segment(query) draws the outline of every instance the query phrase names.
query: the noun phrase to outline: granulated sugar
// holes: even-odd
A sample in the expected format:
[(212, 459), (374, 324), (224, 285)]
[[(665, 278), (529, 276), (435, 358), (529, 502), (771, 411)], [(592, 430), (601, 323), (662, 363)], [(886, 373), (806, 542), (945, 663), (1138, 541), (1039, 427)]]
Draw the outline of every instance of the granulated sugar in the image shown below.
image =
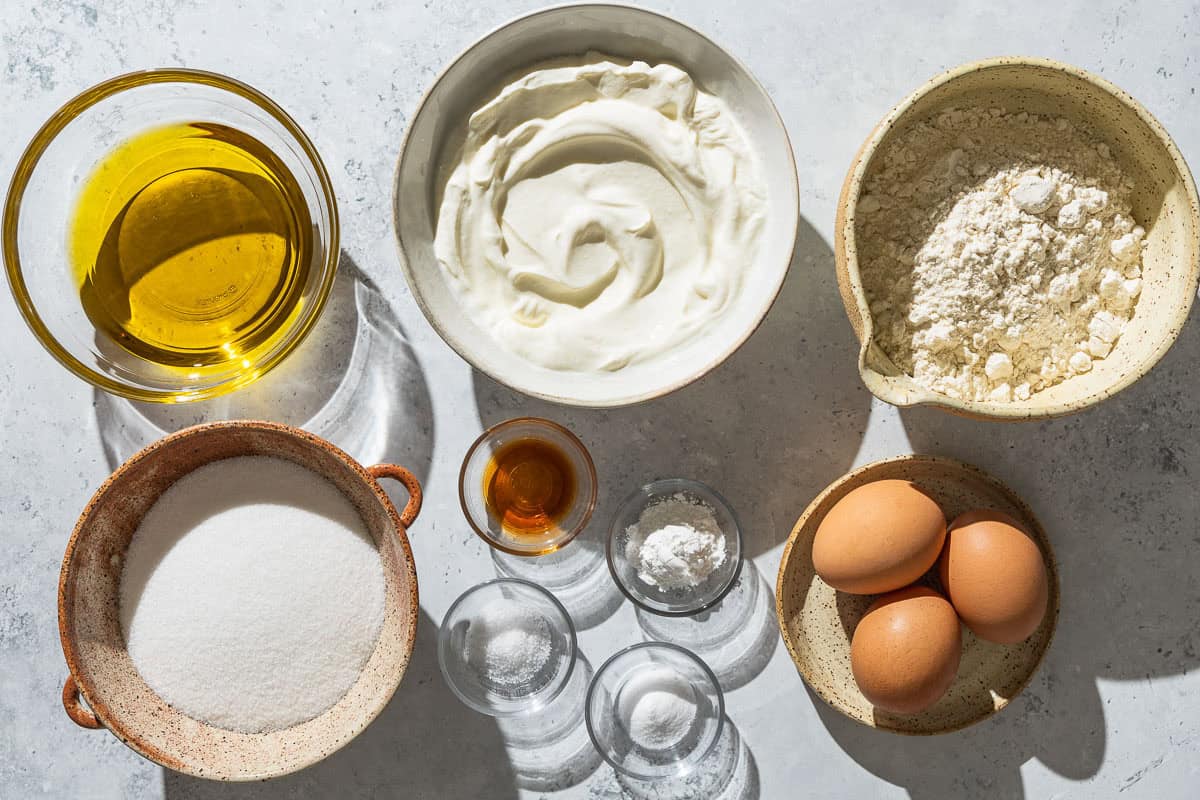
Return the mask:
[(371, 654), (383, 623), (385, 584), (379, 554), (356, 509), (335, 486), (311, 471), (289, 461), (266, 457), (239, 457), (210, 463), (183, 477), (162, 494), (143, 519), (127, 550), (120, 588), (120, 618), (130, 657), (141, 676), (165, 701), (187, 715), (219, 727), (246, 733), (286, 728), (319, 715), (345, 695)]
[(490, 607), (470, 622), (465, 641), (465, 655), (467, 661), (479, 676), (482, 682), (505, 694), (533, 692), (539, 687), (538, 680), (552, 656), (552, 640), (548, 621), (538, 612), (511, 600)]

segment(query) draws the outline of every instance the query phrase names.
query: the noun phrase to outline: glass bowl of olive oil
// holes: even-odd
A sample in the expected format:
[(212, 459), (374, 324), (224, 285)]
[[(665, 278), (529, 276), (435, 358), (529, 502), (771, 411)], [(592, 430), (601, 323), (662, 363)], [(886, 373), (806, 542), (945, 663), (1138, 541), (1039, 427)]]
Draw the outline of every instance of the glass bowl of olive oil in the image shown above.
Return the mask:
[(596, 505), (597, 479), (593, 461), (585, 446), (571, 431), (556, 423), (541, 418), (525, 417), (504, 421), (484, 431), (468, 450), (460, 470), (459, 492), (462, 509), (472, 529), (492, 547), (517, 556), (539, 556), (555, 552), (574, 539), (587, 526)]
[(75, 374), (107, 392), (142, 401), (183, 402), (225, 394), (264, 375), (298, 345), (317, 320), (332, 287), (338, 259), (338, 220), (332, 184), (311, 141), (283, 109), (254, 88), (221, 75), (184, 69), (162, 69), (128, 74), (105, 81), (69, 101), (39, 130), (19, 161), (3, 211), (3, 253), (10, 286), (27, 323), (50, 353)]

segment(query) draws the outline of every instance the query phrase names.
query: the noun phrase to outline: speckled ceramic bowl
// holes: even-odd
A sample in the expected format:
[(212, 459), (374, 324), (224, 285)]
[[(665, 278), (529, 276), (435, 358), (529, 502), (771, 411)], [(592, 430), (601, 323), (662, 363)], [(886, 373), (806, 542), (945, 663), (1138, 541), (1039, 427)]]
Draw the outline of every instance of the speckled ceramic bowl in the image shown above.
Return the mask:
[[(401, 150), (394, 182), (394, 223), (406, 280), (418, 305), (435, 330), (462, 358), (492, 378), (520, 392), (562, 404), (590, 407), (613, 407), (637, 403), (668, 394), (706, 375), (734, 353), (755, 331), (778, 295), (792, 259), (799, 217), (798, 184), (794, 159), (785, 126), (766, 91), (739, 60), (701, 33), (656, 11), (608, 3), (582, 3), (537, 10), (512, 20), (491, 31), (456, 57), (434, 81), (411, 120)], [(462, 146), (470, 115), (498, 93), (506, 83), (533, 67), (553, 58), (585, 56), (590, 51), (652, 63), (673, 63), (688, 72), (702, 88), (727, 102), (760, 160), (769, 211), (755, 258), (738, 265), (746, 273), (739, 296), (701, 333), (659, 358), (602, 373), (551, 370), (532, 363), (503, 347), (465, 312), (435, 256), (434, 239), (442, 192)]]
[[(1156, 119), (1132, 97), (1107, 81), (1075, 67), (1045, 59), (1004, 57), (964, 64), (932, 79), (908, 96), (877, 125), (859, 151), (845, 179), (837, 211), (834, 244), (839, 284), (847, 313), (860, 343), (859, 370), (866, 387), (876, 396), (898, 406), (928, 404), (971, 417), (1002, 420), (1041, 418), (1072, 413), (1101, 401), (1135, 382), (1152, 368), (1172, 344), (1188, 316), (1200, 277), (1200, 203), (1193, 177), (1173, 141)], [(876, 156), (905, 128), (951, 106), (978, 105), (1065, 116), (1106, 140), (1125, 173), (1135, 180), (1133, 216), (1147, 231), (1143, 263), (1144, 287), (1132, 321), (1109, 357), (1096, 362), (1092, 371), (1033, 395), (1028, 401), (998, 402), (961, 401), (927, 390), (898, 368), (873, 340), (872, 321), (861, 281), (855, 214), (862, 186)]]
[[(233, 781), (259, 780), (287, 774), (321, 760), (353, 739), (384, 709), (402, 679), (413, 649), (418, 615), (417, 578), (406, 531), (421, 509), (421, 489), (415, 477), (403, 467), (387, 464), (364, 468), (329, 442), (299, 429), (274, 423), (241, 421), (198, 426), (167, 436), (131, 457), (103, 484), (85, 508), (66, 548), (58, 592), (60, 637), (70, 674), (62, 692), (67, 715), (84, 728), (107, 728), (136, 752), (170, 769), (204, 778)], [(144, 515), (164, 491), (180, 477), (207, 463), (242, 455), (273, 456), (293, 461), (329, 479), (355, 505), (378, 547), (386, 582), (385, 619), (374, 650), (356, 682), (335, 705), (311, 720), (286, 729), (260, 734), (247, 734), (214, 727), (187, 716), (166, 704), (139, 676), (126, 650), (119, 619), (119, 590), (124, 552)], [(386, 476), (401, 481), (409, 492), (409, 501), (399, 514), (377, 480)]]
[[(1047, 536), (1028, 506), (1003, 484), (974, 467), (947, 458), (910, 455), (877, 462), (850, 472), (825, 489), (800, 516), (785, 546), (777, 581), (776, 610), (782, 637), (803, 679), (829, 705), (855, 720), (869, 726), (903, 734), (938, 734), (962, 729), (1003, 709), (1028, 683), (1042, 659), (1055, 631), (1059, 606), (1059, 589), (1056, 564)], [(852, 632), (875, 595), (855, 595), (834, 590), (817, 576), (812, 565), (812, 547), (816, 530), (833, 505), (852, 490), (864, 484), (882, 479), (908, 479), (920, 485), (939, 503), (949, 520), (974, 507), (1000, 510), (1017, 519), (1036, 540), (1042, 552), (1049, 577), (1049, 594), (1046, 615), (1038, 629), (1023, 642), (1003, 646), (978, 639), (963, 625), (963, 650), (957, 676), (947, 693), (926, 711), (911, 715), (899, 715), (877, 709), (860, 693), (851, 672), (850, 647)], [(940, 589), (932, 573), (922, 580)]]

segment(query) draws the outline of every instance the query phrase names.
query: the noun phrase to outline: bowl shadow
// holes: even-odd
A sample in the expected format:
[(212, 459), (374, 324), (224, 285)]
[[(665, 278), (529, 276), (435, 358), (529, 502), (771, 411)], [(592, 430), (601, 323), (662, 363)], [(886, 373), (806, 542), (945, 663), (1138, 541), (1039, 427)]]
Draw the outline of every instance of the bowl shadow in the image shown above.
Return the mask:
[(773, 597), (773, 591), (752, 561), (746, 560), (733, 588), (718, 604), (693, 616), (683, 617), (665, 617), (640, 608), (635, 609), (639, 626), (646, 641), (663, 641), (679, 645), (699, 656), (713, 670), (723, 691), (728, 693), (749, 683), (767, 667), (779, 643), (780, 637)]
[(1194, 365), (1200, 361), (1200, 311), (1194, 308), (1175, 345), (1155, 369), (1135, 385), (1102, 404), (1072, 416), (1035, 422), (981, 424), (929, 408), (902, 409), (900, 413), (914, 451), (951, 455), (993, 473), (1031, 503), (1053, 544), (1060, 572), (1060, 616), (1054, 640), (1031, 684), (1001, 713), (966, 730), (930, 739), (897, 736), (858, 725), (812, 696), (823, 723), (845, 751), (866, 768), (889, 782), (905, 786), (913, 798), (973, 795), (1025, 797), (1019, 768), (1032, 757), (1066, 778), (1081, 779), (1096, 775), (1104, 761), (1107, 733), (1098, 680), (1137, 680), (1190, 673), (1200, 662), (1200, 525), (1200, 495), (1194, 484), (1200, 472), (1200, 448), (1191, 446), (1200, 416), (1200, 395), (1194, 391)]
[(650, 782), (641, 781), (619, 775), (609, 765), (601, 769), (588, 785), (588, 797), (592, 800), (759, 800), (761, 792), (758, 766), (753, 754), (733, 722), (726, 716), (721, 736), (713, 752), (698, 770), (683, 778), (667, 779)]
[(434, 437), (432, 404), (423, 369), (389, 303), (383, 298), (378, 288), (343, 250), (334, 287), (320, 319), (305, 341), (278, 367), (249, 386), (225, 396), (183, 404), (147, 403), (127, 400), (96, 390), (93, 404), (105, 457), (112, 470), (141, 448), (167, 434), (195, 424), (232, 419), (267, 419), (297, 426), (328, 439), (362, 463), (397, 462), (411, 469), (423, 483), (429, 473)]
[(590, 661), (580, 652), (569, 684), (558, 698), (539, 712), (539, 716), (551, 715), (550, 727), (543, 721), (527, 730), (522, 717), (498, 719), (498, 724), (507, 747), (507, 754), (518, 785), (527, 791), (546, 792), (561, 791), (581, 783), (594, 773), (603, 761), (586, 731), (584, 708), (587, 690), (594, 672)]
[(597, 626), (616, 613), (625, 599), (613, 581), (607, 568), (603, 538), (604, 532), (593, 522), (573, 540), (556, 552), (536, 557), (514, 556), (491, 547), (491, 556), (495, 573), (499, 578), (518, 578), (535, 583), (553, 594), (567, 610), (577, 630), (586, 630)]
[(263, 800), (339, 797), (355, 794), (435, 800), (450, 797), (480, 797), (515, 800), (519, 795), (517, 779), (509, 765), (501, 732), (492, 718), (473, 712), (458, 701), (443, 681), (436, 658), (437, 625), (422, 609), (412, 659), (399, 689), (379, 717), (348, 745), (319, 763), (299, 772), (269, 781), (253, 783), (226, 783), (203, 780), (164, 769), (164, 797), (168, 800), (224, 800), (228, 798), (259, 798)]
[[(1052, 647), (1045, 662), (1026, 688), (1002, 711), (961, 731), (932, 736), (907, 736), (869, 727), (846, 716), (824, 702), (811, 688), (805, 687), (823, 725), (841, 748), (866, 770), (894, 785), (902, 786), (913, 800), (939, 800), (946, 797), (1025, 798), (1020, 767), (1034, 757), (1057, 773), (1076, 781), (1095, 775), (1104, 761), (1106, 738), (1103, 704), (1094, 684), (1085, 677), (1073, 674)], [(878, 723), (887, 724), (887, 714), (877, 717)]]
[(798, 506), (850, 466), (858, 451), (870, 411), (870, 396), (861, 383), (855, 366), (858, 348), (838, 294), (831, 248), (811, 224), (801, 217), (793, 259), (780, 294), (758, 331), (725, 363), (700, 380), (669, 395), (631, 407), (600, 410), (565, 407), (516, 393), (475, 370), (474, 391), (480, 419), (485, 427), (519, 415), (542, 416), (560, 422), (580, 436), (591, 453), (601, 480), (595, 518), (602, 527), (611, 519), (622, 499), (641, 485), (658, 478), (687, 477), (713, 486), (730, 501), (741, 519), (746, 557), (760, 555), (784, 540), (794, 522)]

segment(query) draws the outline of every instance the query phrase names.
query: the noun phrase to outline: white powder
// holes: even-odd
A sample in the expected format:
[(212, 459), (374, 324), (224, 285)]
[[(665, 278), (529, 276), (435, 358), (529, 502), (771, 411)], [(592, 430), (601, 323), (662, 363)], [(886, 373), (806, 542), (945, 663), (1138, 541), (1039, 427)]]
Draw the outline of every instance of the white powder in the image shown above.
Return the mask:
[(692, 730), (697, 714), (694, 692), (685, 680), (674, 671), (666, 667), (653, 667), (636, 675), (620, 690), (617, 709), (618, 717), (625, 721), (627, 732), (634, 743), (647, 750), (662, 751), (678, 745)]
[(998, 401), (1025, 400), (1036, 392), (1092, 369), (1093, 361), (1108, 356), (1132, 316), (1141, 288), (1141, 253), (1144, 231), (1131, 220), (1132, 184), (1113, 159), (1109, 147), (1060, 118), (973, 108), (946, 112), (911, 128), (880, 156), (880, 166), (869, 175), (856, 217), (864, 284), (876, 330), (876, 341), (897, 365), (924, 386), (955, 398)]
[(222, 728), (248, 733), (286, 728), (319, 715), (345, 695), (373, 651), (383, 620), (385, 585), (379, 553), (354, 506), (329, 481), (292, 462), (266, 457), (237, 457), (207, 464), (178, 480), (152, 506), (132, 538), (125, 559), (120, 586), (120, 620), (130, 656), (139, 673), (159, 696), (183, 713)]
[(669, 590), (694, 588), (704, 582), (710, 574), (724, 563), (726, 558), (726, 541), (710, 506), (681, 493), (646, 506), (635, 525), (627, 527), (626, 555), (637, 571), (640, 579), (648, 584)]
[(540, 613), (512, 601), (491, 606), (470, 622), (465, 641), (465, 659), (484, 683), (492, 685), (502, 692), (520, 691), (526, 693), (537, 690), (535, 682), (552, 657), (552, 639), (548, 621)]

